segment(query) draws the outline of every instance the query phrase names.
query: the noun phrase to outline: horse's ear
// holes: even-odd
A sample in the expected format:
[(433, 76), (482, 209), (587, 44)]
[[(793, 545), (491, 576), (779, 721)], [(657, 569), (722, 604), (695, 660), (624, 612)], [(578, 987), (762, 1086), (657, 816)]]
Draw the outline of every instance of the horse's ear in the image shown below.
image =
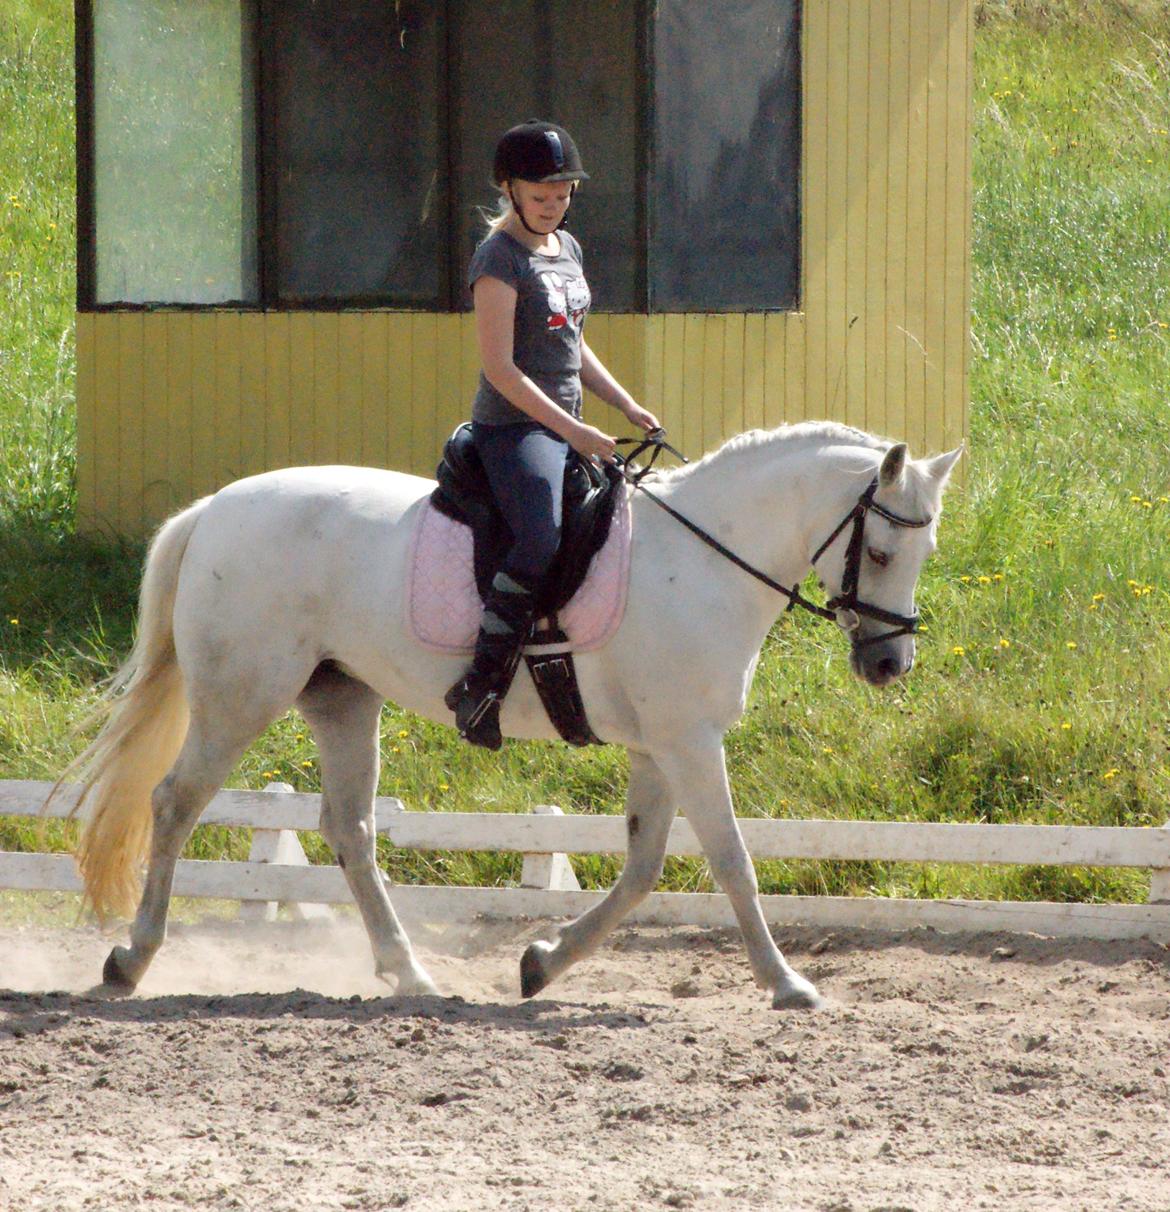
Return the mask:
[(908, 455), (908, 446), (904, 443), (898, 443), (889, 449), (882, 461), (879, 473), (880, 486), (886, 487), (896, 483), (900, 480), (903, 474)]
[(965, 451), (965, 443), (961, 443), (958, 447), (951, 451), (936, 456), (923, 462), (923, 469), (938, 486), (940, 491), (944, 488), (955, 465)]

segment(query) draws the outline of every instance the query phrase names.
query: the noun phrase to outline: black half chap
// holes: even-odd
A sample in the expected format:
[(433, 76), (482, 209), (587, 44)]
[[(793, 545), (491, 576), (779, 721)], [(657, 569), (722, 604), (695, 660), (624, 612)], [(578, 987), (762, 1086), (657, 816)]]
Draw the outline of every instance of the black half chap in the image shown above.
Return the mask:
[(496, 501), (515, 538), (502, 566), (502, 571), (524, 586), (535, 588), (543, 582), (560, 546), (563, 486), (566, 466), (574, 454), (568, 443), (537, 422), (494, 426), (475, 422), (472, 427), (473, 438)]

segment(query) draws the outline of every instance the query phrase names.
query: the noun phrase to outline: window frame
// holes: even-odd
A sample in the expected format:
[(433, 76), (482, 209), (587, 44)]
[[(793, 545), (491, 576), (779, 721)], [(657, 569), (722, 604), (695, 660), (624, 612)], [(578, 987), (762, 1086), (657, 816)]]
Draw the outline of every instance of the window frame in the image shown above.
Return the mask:
[[(76, 270), (76, 311), (86, 313), (117, 312), (329, 312), (379, 310), (426, 314), (457, 314), (469, 310), (461, 277), (466, 269), (458, 249), (452, 249), (439, 276), (439, 295), (424, 305), (385, 295), (280, 299), (277, 288), (278, 190), (274, 153), (276, 128), (272, 14), (281, 0), (239, 0), (246, 41), (251, 51), (254, 91), (251, 100), (256, 198), (254, 202), (257, 299), (210, 303), (97, 301), (97, 226), (94, 194), (96, 170), (94, 0), (74, 0), (75, 50), (77, 259)], [(635, 162), (638, 167), (633, 201), (636, 248), (631, 314), (651, 314), (651, 175), (656, 164), (653, 0), (632, 0), (630, 13), (635, 24)], [(442, 183), (448, 231), (458, 231), (456, 220), (464, 204), (459, 185), (460, 137), (458, 97), (452, 96), (458, 74), (450, 69), (456, 26), (465, 13), (460, 0), (436, 1), (440, 26), (437, 92), (439, 145), (436, 161)], [(799, 191), (800, 229), (796, 251), (797, 295), (790, 305), (714, 309), (718, 314), (795, 313), (802, 311), (804, 291), (803, 183)], [(798, 100), (803, 109), (806, 83), (803, 0), (796, 0), (801, 24)], [(698, 304), (682, 310), (701, 313), (714, 310)], [(803, 140), (799, 158), (800, 181), (804, 179)]]

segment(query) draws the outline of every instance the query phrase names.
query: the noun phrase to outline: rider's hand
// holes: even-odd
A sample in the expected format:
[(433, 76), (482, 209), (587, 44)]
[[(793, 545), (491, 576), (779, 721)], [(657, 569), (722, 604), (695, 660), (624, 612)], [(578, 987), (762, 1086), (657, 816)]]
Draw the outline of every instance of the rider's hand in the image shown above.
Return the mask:
[(583, 422), (578, 422), (568, 439), (570, 446), (578, 453), (588, 459), (595, 459), (608, 463), (613, 462), (617, 440), (598, 429)]
[(655, 415), (632, 401), (629, 406), (622, 409), (623, 413), (632, 424), (646, 432), (650, 432), (661, 427), (659, 422)]

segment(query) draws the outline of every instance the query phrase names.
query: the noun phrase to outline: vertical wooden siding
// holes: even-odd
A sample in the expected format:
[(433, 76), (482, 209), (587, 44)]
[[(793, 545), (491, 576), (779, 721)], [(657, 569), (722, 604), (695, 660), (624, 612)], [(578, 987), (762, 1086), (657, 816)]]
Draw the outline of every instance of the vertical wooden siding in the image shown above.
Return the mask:
[[(739, 315), (593, 315), (586, 328), (589, 342), (622, 382), (658, 413), (676, 441), (693, 457), (740, 429), (826, 416), (909, 441), (916, 452), (954, 447), (967, 430), (972, 16), (970, 0), (804, 0), (803, 311)], [(173, 312), (84, 314), (78, 317), (79, 500), (82, 527), (140, 533), (177, 507), (242, 475), (299, 462), (366, 462), (431, 475), (443, 439), (467, 412), (478, 372), (473, 317), (392, 312), (302, 313)], [(594, 401), (586, 407), (589, 420), (612, 427), (613, 415)]]

